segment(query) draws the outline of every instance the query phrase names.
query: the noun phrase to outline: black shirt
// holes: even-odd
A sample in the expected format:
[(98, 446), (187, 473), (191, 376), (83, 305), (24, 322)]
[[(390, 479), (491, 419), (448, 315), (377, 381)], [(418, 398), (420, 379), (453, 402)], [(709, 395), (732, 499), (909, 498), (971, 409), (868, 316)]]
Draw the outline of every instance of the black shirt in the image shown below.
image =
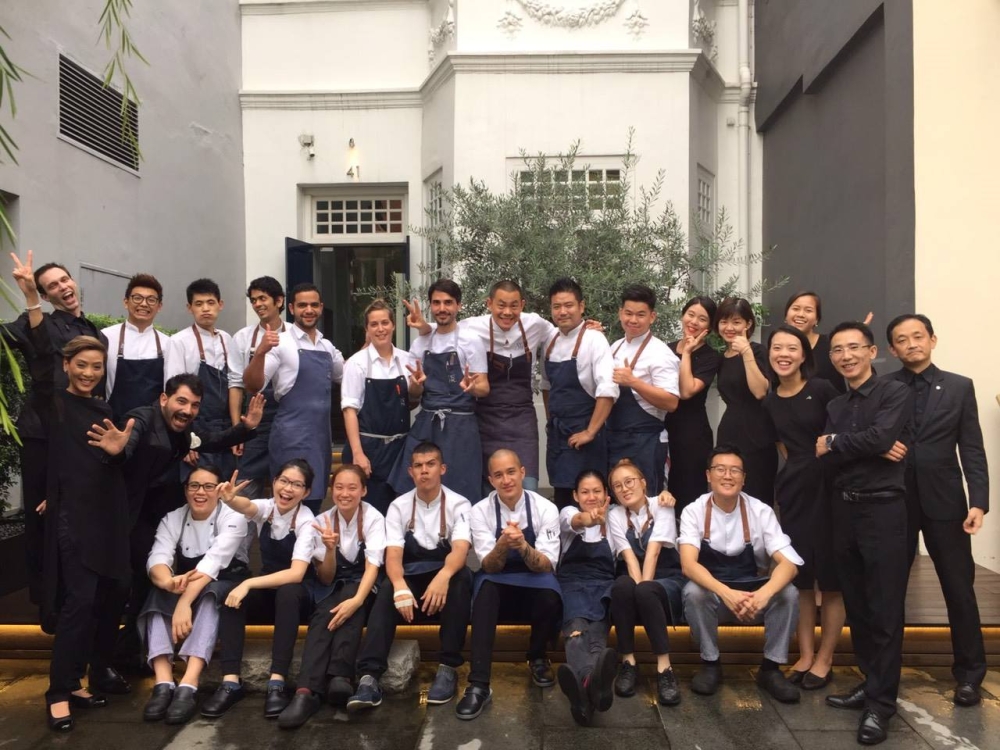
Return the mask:
[(897, 440), (904, 442), (908, 437), (907, 428), (912, 415), (912, 393), (903, 383), (887, 378), (878, 378), (873, 375), (857, 389), (849, 389), (848, 393), (837, 397), (828, 404), (825, 434), (836, 434), (831, 453), (835, 460), (833, 471), (835, 488), (859, 492), (905, 491), (905, 462), (895, 462), (880, 456), (889, 451)]
[(777, 390), (771, 390), (763, 401), (763, 408), (769, 415), (775, 427), (778, 439), (786, 448), (789, 458), (800, 457), (814, 459), (816, 440), (821, 434), (826, 421), (826, 411), (828, 403), (838, 396), (838, 392), (830, 382), (820, 377), (815, 377), (808, 380), (800, 391), (793, 396), (783, 397), (778, 395)]
[[(706, 404), (710, 388), (721, 363), (722, 355), (706, 344), (691, 352), (691, 364), (693, 377), (703, 382), (706, 386), (691, 398), (680, 400), (677, 409), (665, 416), (664, 423), (669, 436), (675, 436), (679, 439), (706, 430), (710, 432), (711, 429), (706, 410)], [(677, 355), (677, 341), (668, 344), (669, 348)]]
[(847, 393), (847, 387), (845, 379), (835, 368), (830, 357), (830, 338), (825, 334), (820, 334), (813, 349), (814, 360), (816, 365), (816, 376), (828, 380), (839, 393)]
[[(742, 450), (750, 452), (763, 448), (776, 441), (774, 429), (763, 408), (762, 401), (755, 396), (748, 385), (746, 368), (742, 355), (722, 358), (717, 377), (717, 387), (726, 407), (718, 428), (718, 442), (734, 444)], [(764, 347), (756, 342), (749, 342), (758, 368), (766, 379), (770, 372)]]
[(907, 371), (904, 377), (904, 381), (914, 394), (912, 417), (912, 424), (915, 429), (921, 424), (926, 409), (932, 385), (937, 375), (938, 370), (935, 365), (931, 364), (919, 374)]

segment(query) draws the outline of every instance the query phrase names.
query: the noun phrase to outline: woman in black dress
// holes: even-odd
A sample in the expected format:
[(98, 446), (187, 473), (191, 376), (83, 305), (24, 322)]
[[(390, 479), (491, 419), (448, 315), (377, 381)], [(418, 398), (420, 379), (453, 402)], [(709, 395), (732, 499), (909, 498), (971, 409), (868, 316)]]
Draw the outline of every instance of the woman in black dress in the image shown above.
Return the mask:
[(811, 291), (801, 291), (791, 296), (785, 306), (784, 323), (799, 330), (807, 337), (815, 363), (815, 376), (823, 378), (830, 382), (839, 393), (846, 393), (846, 384), (844, 378), (836, 371), (829, 356), (830, 346), (829, 337), (816, 330), (822, 318), (822, 304), (819, 295)]
[(714, 443), (713, 434), (706, 411), (707, 393), (721, 362), (721, 355), (704, 342), (711, 330), (716, 311), (716, 303), (710, 297), (695, 297), (688, 301), (682, 309), (682, 338), (667, 345), (680, 358), (679, 379), (681, 401), (675, 411), (666, 415), (664, 423), (668, 433), (670, 461), (667, 487), (676, 500), (678, 518), (684, 507), (707, 491), (705, 465)]
[(762, 401), (769, 389), (767, 358), (763, 345), (748, 340), (755, 330), (756, 322), (751, 304), (744, 298), (728, 298), (719, 305), (715, 322), (716, 331), (727, 345), (718, 374), (718, 389), (726, 407), (718, 428), (718, 443), (735, 444), (742, 452), (746, 475), (743, 491), (770, 506), (774, 500), (774, 481), (778, 461), (773, 428), (762, 407)]
[[(799, 659), (793, 667), (792, 681), (801, 683), (803, 689), (819, 689), (830, 682), (835, 647), (845, 621), (845, 612), (832, 551), (830, 509), (822, 462), (815, 455), (816, 440), (824, 431), (827, 403), (839, 394), (824, 377), (810, 376), (814, 369), (814, 353), (805, 334), (793, 327), (785, 325), (773, 331), (768, 340), (769, 362), (775, 378), (775, 388), (765, 397), (764, 407), (775, 425), (780, 450), (787, 460), (776, 480), (776, 497), (782, 529), (790, 536), (794, 547), (804, 561), (794, 582), (800, 593), (800, 610), (798, 626)], [(815, 647), (816, 591), (822, 592), (822, 635), (818, 651)]]

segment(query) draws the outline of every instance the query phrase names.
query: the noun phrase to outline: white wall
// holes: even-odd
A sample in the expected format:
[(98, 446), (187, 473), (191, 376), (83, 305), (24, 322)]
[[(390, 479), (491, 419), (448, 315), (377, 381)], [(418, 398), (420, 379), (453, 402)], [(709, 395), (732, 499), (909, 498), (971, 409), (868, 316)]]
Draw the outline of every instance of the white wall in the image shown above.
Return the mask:
[[(939, 340), (934, 359), (943, 368), (974, 378), (987, 454), (991, 464), (991, 506), (996, 509), (1000, 500), (1000, 410), (994, 397), (1000, 390), (990, 322), (996, 317), (996, 284), (1000, 276), (1000, 256), (993, 238), (992, 219), (1000, 203), (1000, 188), (995, 177), (1000, 160), (1000, 144), (996, 137), (996, 124), (1000, 119), (1000, 101), (992, 93), (1000, 76), (1000, 60), (996, 46), (1000, 33), (1000, 7), (992, 0), (972, 0), (943, 4), (933, 0), (914, 0), (914, 146), (916, 235), (915, 240), (915, 286), (917, 311), (930, 316)], [(994, 511), (987, 516), (984, 528), (973, 540), (974, 556), (979, 564), (1000, 572), (1000, 537)]]

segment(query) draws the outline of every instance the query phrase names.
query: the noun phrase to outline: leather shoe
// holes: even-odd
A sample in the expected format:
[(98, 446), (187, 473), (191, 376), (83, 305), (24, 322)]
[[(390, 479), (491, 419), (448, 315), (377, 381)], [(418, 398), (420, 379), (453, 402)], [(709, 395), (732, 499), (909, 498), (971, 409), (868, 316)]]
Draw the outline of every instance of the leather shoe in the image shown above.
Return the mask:
[(335, 707), (346, 707), (349, 700), (354, 693), (354, 689), (349, 679), (342, 676), (334, 676), (329, 681), (327, 686), (326, 699), (329, 704)]
[(486, 705), (490, 702), (492, 695), (492, 689), (471, 685), (467, 687), (463, 697), (456, 706), (456, 715), (459, 720), (471, 720), (477, 718), (482, 712)]
[[(567, 664), (561, 664), (557, 671), (558, 685), (569, 701), (571, 714), (575, 722), (582, 726), (588, 726), (594, 713), (594, 706), (591, 700), (589, 685), (585, 686), (578, 680), (575, 674)], [(594, 674), (590, 674), (590, 684), (593, 684)]]
[(68, 714), (67, 716), (58, 718), (52, 716), (51, 709), (51, 705), (47, 704), (46, 711), (48, 726), (51, 730), (62, 733), (71, 731), (74, 727), (74, 723), (72, 714)]
[(810, 671), (806, 672), (801, 681), (801, 688), (804, 690), (818, 690), (827, 686), (833, 679), (832, 667), (825, 676), (821, 677)]
[(756, 684), (763, 689), (776, 700), (783, 703), (797, 703), (800, 699), (800, 692), (798, 687), (790, 683), (779, 669), (760, 669), (756, 674)]
[(793, 669), (787, 673), (786, 678), (788, 682), (794, 685), (800, 685), (808, 671), (808, 670), (803, 671), (795, 670)]
[(310, 717), (320, 710), (322, 704), (319, 696), (311, 692), (296, 692), (289, 704), (280, 714), (278, 718), (278, 726), (283, 729), (292, 729), (300, 727), (307, 722)]
[(165, 723), (169, 725), (186, 724), (197, 712), (197, 691), (191, 687), (183, 686), (178, 686), (174, 691), (173, 697), (166, 712)]
[(874, 711), (866, 710), (863, 714), (858, 728), (857, 737), (858, 743), (865, 745), (873, 745), (881, 743), (887, 739), (887, 729), (888, 719), (882, 717)]
[(72, 692), (69, 698), (69, 702), (72, 708), (76, 708), (85, 709), (106, 707), (108, 703), (107, 698), (103, 695), (91, 693), (89, 696), (81, 696)]
[(119, 672), (113, 668), (109, 667), (97, 669), (91, 669), (88, 676), (88, 684), (91, 689), (96, 689), (96, 692), (117, 695), (123, 695), (131, 693), (131, 686)]
[(591, 705), (599, 712), (605, 712), (611, 708), (614, 696), (613, 690), (617, 667), (617, 654), (614, 649), (606, 648), (601, 654), (590, 677), (588, 687)]
[(826, 696), (825, 700), (826, 704), (834, 708), (847, 709), (861, 709), (865, 707), (866, 703), (866, 694), (865, 690), (866, 684), (862, 681), (851, 693), (832, 695)]
[(285, 685), (269, 685), (267, 689), (267, 693), (264, 705), (264, 712), (265, 718), (272, 719), (277, 718), (291, 702), (291, 698)]
[(201, 716), (208, 718), (219, 718), (234, 705), (245, 697), (245, 691), (241, 683), (234, 687), (232, 683), (223, 682), (216, 690), (203, 704), (201, 708)]
[(976, 705), (981, 702), (980, 686), (970, 683), (959, 683), (955, 689), (954, 698), (954, 703), (959, 706), (968, 707)]
[(541, 658), (530, 660), (529, 665), (532, 682), (537, 686), (543, 688), (551, 687), (555, 685), (555, 677), (549, 660)]
[(144, 708), (143, 715), (143, 719), (150, 722), (155, 721), (160, 721), (164, 719), (175, 689), (172, 684), (162, 683), (154, 686), (151, 694)]
[(718, 689), (722, 681), (723, 677), (721, 664), (717, 663), (712, 664), (708, 663), (703, 663), (698, 671), (692, 679), (691, 686), (692, 691), (701, 695), (713, 695)]

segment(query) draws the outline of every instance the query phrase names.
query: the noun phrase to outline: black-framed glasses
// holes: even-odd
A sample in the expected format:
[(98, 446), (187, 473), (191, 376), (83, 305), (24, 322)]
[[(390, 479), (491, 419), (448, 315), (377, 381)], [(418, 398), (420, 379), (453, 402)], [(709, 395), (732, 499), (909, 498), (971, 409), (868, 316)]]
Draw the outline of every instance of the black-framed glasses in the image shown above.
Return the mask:
[(132, 303), (137, 305), (145, 303), (151, 306), (154, 306), (160, 303), (160, 297), (155, 295), (146, 296), (137, 294), (133, 294), (128, 298)]
[(274, 485), (277, 487), (290, 487), (299, 491), (306, 489), (306, 486), (304, 482), (296, 480), (290, 480), (282, 476), (278, 476), (274, 481)]
[(739, 467), (720, 465), (713, 465), (709, 468), (712, 472), (719, 476), (731, 475), (735, 478), (741, 477), (745, 474), (745, 470)]
[(218, 483), (208, 482), (209, 483), (187, 482), (185, 486), (188, 491), (195, 492), (202, 490), (209, 492), (213, 491), (218, 487)]

